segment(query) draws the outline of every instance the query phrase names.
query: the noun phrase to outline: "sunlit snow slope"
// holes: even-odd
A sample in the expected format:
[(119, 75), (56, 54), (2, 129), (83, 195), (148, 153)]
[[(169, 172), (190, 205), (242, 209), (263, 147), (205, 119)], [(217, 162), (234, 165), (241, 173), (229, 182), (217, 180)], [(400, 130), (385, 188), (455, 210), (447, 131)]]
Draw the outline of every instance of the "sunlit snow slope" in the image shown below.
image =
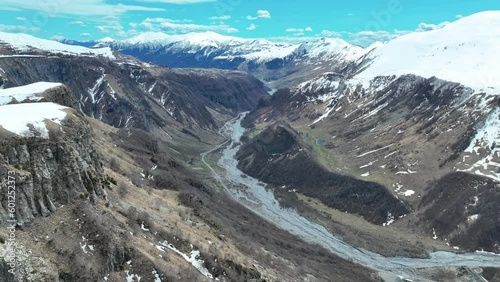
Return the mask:
[(27, 103), (25, 104), (17, 104), (0, 106), (0, 126), (6, 130), (21, 136), (28, 137), (38, 136), (44, 138), (48, 138), (49, 136), (48, 130), (46, 124), (47, 121), (51, 121), (58, 124), (65, 118), (67, 114), (64, 110), (69, 108), (53, 103)]
[(56, 41), (41, 39), (30, 35), (15, 33), (17, 34), (0, 32), (0, 48), (2, 43), (7, 45), (18, 51), (25, 52), (35, 49), (52, 53), (68, 55), (93, 56), (102, 56), (110, 58), (114, 58), (114, 55), (109, 47), (96, 49), (91, 49), (83, 47), (63, 44)]
[(371, 79), (378, 76), (413, 74), (428, 78), (434, 76), (438, 78), (462, 84), (480, 92), (500, 94), (500, 27), (500, 11), (489, 11), (471, 15), (449, 24), (441, 29), (424, 32), (416, 32), (399, 37), (373, 50), (367, 57), (371, 62), (366, 70), (360, 73), (356, 78), (366, 86)]
[(41, 93), (49, 89), (61, 86), (61, 83), (41, 82), (35, 83), (23, 86), (4, 89), (0, 89), (0, 105), (4, 105), (10, 103), (14, 99), (19, 102), (26, 100), (34, 101), (38, 101), (43, 99), (35, 94)]

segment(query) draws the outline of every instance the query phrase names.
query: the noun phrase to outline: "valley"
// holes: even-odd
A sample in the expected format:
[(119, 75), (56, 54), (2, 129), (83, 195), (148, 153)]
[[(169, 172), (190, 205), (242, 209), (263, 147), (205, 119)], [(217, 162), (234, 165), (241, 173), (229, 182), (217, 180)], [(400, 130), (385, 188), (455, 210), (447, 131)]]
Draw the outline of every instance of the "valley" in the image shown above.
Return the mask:
[[(219, 150), (221, 146), (226, 146), (218, 163), (225, 171), (221, 177), (212, 169), (215, 176), (233, 198), (256, 213), (263, 218), (309, 242), (318, 244), (322, 246), (343, 258), (347, 259), (376, 270), (387, 281), (397, 281), (398, 277), (402, 277), (416, 281), (431, 281), (422, 278), (424, 270), (429, 268), (452, 267), (458, 267), (463, 266), (472, 268), (479, 267), (497, 267), (500, 260), (500, 255), (489, 253), (461, 254), (443, 251), (430, 253), (428, 258), (415, 258), (387, 257), (359, 248), (350, 245), (334, 236), (322, 226), (314, 223), (299, 215), (294, 209), (283, 208), (278, 202), (272, 192), (266, 188), (266, 184), (243, 173), (238, 167), (236, 156), (240, 145), (238, 145), (244, 132), (241, 122), (245, 115), (240, 115), (239, 119), (228, 122), (223, 129), (223, 134), (229, 138), (229, 144), (223, 143), (206, 153), (210, 153), (214, 150)], [(222, 179), (228, 180), (230, 184), (225, 184)]]
[[(500, 12), (492, 10), (472, 14), (428, 30), (405, 31), (385, 42), (371, 42), (362, 47), (341, 38), (349, 35), (305, 37), (297, 42), (231, 36), (210, 30), (169, 34), (154, 30), (125, 37), (77, 40), (56, 36), (46, 39), (24, 34), (0, 31), (0, 175), (0, 253), (0, 282), (170, 281), (277, 282), (438, 281), (500, 281), (500, 88), (498, 76), (499, 32)], [(241, 17), (249, 21), (269, 20), (271, 16), (260, 9), (256, 16)], [(148, 18), (149, 23), (171, 26), (182, 22)], [(287, 29), (308, 34), (313, 28)], [(198, 26), (185, 21), (190, 28)]]

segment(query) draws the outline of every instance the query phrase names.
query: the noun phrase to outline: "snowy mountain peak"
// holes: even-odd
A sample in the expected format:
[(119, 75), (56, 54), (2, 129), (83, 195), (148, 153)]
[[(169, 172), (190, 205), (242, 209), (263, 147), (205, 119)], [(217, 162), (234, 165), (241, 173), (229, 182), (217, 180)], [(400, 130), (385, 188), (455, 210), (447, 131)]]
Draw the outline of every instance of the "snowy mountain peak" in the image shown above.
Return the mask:
[(324, 59), (328, 58), (330, 59), (334, 57), (340, 58), (347, 61), (354, 61), (356, 60), (368, 51), (364, 48), (353, 45), (340, 38), (322, 38), (315, 41), (307, 42), (303, 43), (298, 47), (296, 52), (300, 54), (305, 54), (311, 58), (320, 58)]
[(490, 11), (472, 15), (458, 20), (439, 29), (423, 32), (416, 32), (399, 37), (376, 48), (368, 55), (369, 67), (356, 77), (364, 86), (368, 85), (370, 80), (377, 76), (383, 76), (413, 74), (425, 77), (434, 77), (454, 82), (458, 82), (479, 92), (494, 94), (500, 93), (500, 41), (500, 29), (493, 27), (500, 26), (500, 11)]
[(97, 40), (98, 42), (109, 43), (115, 41), (113, 38), (109, 37), (105, 37)]
[(145, 32), (131, 38), (119, 41), (116, 42), (118, 42), (130, 44), (138, 44), (157, 43), (167, 43), (171, 42), (171, 36), (168, 35), (161, 32)]
[(160, 32), (148, 32), (142, 33), (134, 37), (127, 39), (119, 41), (114, 41), (118, 44), (123, 46), (127, 44), (134, 45), (140, 45), (162, 47), (174, 43), (184, 42), (186, 46), (186, 44), (190, 44), (203, 47), (208, 46), (212, 46), (217, 47), (222, 44), (226, 44), (232, 41), (240, 42), (244, 40), (239, 38), (221, 35), (217, 33), (208, 31), (209, 32), (195, 33), (191, 33), (176, 35), (170, 35)]
[(223, 43), (224, 42), (232, 42), (230, 41), (243, 42), (248, 41), (241, 38), (231, 36), (227, 36), (219, 34), (215, 32), (209, 31), (205, 32), (199, 33), (189, 33), (182, 36), (180, 36), (189, 41), (194, 42), (211, 41)]
[[(139, 49), (139, 52), (154, 53), (162, 48), (162, 53), (187, 54), (192, 54), (203, 53), (203, 56), (212, 57), (216, 60), (233, 60), (236, 58), (240, 58), (261, 63), (265, 63), (277, 59), (283, 59), (289, 57), (303, 57), (307, 59), (316, 59), (323, 60), (335, 58), (343, 60), (353, 60), (365, 53), (363, 48), (352, 45), (341, 39), (322, 38), (314, 41), (302, 43), (282, 43), (272, 42), (265, 39), (243, 38), (223, 35), (210, 31), (205, 32), (170, 35), (160, 32), (146, 32), (132, 38), (111, 42), (110, 46), (123, 52), (127, 53), (128, 50), (136, 50), (129, 53), (135, 54)], [(102, 46), (101, 43), (95, 46)]]

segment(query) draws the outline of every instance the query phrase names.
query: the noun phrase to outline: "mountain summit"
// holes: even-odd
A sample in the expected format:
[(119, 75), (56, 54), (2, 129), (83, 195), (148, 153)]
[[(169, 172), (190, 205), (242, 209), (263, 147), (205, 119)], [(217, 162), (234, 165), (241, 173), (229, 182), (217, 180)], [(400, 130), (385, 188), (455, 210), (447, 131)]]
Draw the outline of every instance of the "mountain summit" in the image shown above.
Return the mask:
[(375, 49), (367, 57), (369, 67), (356, 77), (365, 85), (376, 76), (382, 76), (412, 74), (428, 78), (434, 76), (438, 78), (454, 82), (458, 82), (479, 92), (500, 93), (500, 66), (498, 62), (500, 58), (500, 29), (494, 27), (500, 26), (500, 11), (488, 11), (465, 17), (447, 25), (443, 28), (424, 32), (414, 32), (395, 39)]

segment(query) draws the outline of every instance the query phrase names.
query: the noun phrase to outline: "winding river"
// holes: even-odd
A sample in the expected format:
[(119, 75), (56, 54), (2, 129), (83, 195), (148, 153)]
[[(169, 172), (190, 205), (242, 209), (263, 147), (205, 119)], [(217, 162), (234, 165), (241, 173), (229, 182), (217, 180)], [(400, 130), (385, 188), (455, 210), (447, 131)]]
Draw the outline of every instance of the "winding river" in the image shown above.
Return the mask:
[[(301, 216), (294, 210), (281, 208), (271, 191), (267, 191), (264, 183), (247, 175), (237, 168), (237, 162), (235, 156), (240, 146), (239, 141), (245, 130), (240, 124), (247, 113), (244, 113), (226, 123), (220, 132), (229, 140), (202, 154), (202, 160), (210, 169), (221, 185), (231, 197), (263, 218), (277, 226), (301, 238), (307, 242), (318, 244), (338, 256), (375, 270), (385, 281), (402, 281), (397, 279), (402, 277), (415, 281), (430, 281), (418, 276), (416, 269), (421, 268), (431, 268), (451, 266), (463, 266), (471, 268), (478, 267), (500, 267), (500, 255), (488, 253), (477, 253), (459, 254), (443, 251), (431, 253), (429, 258), (424, 259), (401, 257), (385, 257), (375, 253), (352, 246), (334, 236), (322, 226), (312, 222)], [(219, 149), (227, 144), (217, 164), (226, 171), (219, 175), (205, 160), (205, 156)]]

